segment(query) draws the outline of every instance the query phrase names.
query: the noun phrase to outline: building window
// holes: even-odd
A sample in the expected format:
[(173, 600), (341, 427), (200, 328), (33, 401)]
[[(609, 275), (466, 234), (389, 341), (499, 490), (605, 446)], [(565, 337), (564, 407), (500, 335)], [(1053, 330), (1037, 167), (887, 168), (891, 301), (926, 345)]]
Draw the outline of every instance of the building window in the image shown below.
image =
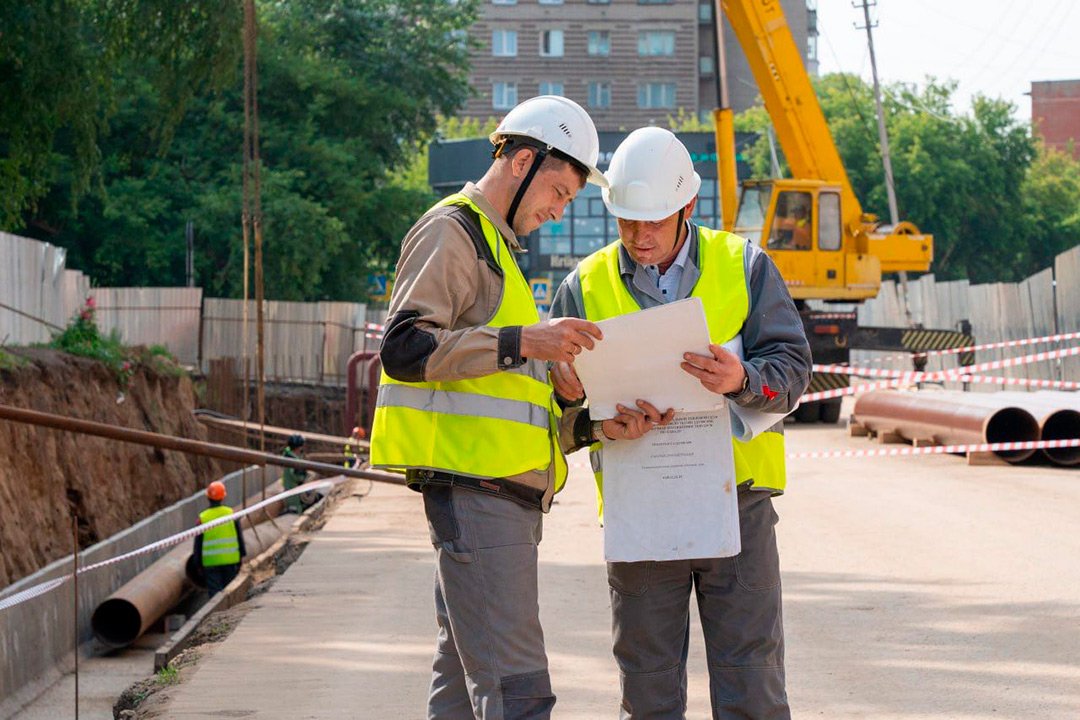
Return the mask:
[(699, 59), (699, 72), (701, 76), (711, 76), (713, 73), (713, 58), (710, 56), (701, 56)]
[(517, 4), (517, 0), (491, 0), (492, 4), (499, 5), (513, 5)]
[(539, 83), (539, 95), (551, 95), (564, 96), (564, 84), (560, 81), (543, 81)]
[(539, 0), (539, 4), (546, 5), (562, 5), (564, 0)]
[(492, 108), (498, 110), (507, 110), (512, 108), (517, 105), (517, 86), (516, 82), (494, 82), (492, 86)]
[(661, 31), (652, 30), (638, 32), (638, 50), (639, 56), (673, 56), (675, 51), (675, 31)]
[(606, 30), (602, 31), (588, 31), (588, 54), (592, 56), (610, 56), (610, 32)]
[(512, 57), (517, 55), (517, 32), (513, 30), (494, 30), (492, 33), (492, 55), (500, 57)]
[(587, 4), (610, 4), (612, 0), (587, 0)]
[(699, 5), (699, 22), (704, 23), (710, 23), (712, 19), (713, 2), (701, 2)]
[(676, 83), (654, 82), (638, 83), (638, 107), (644, 109), (674, 109)]
[(546, 57), (562, 57), (564, 53), (563, 50), (563, 30), (546, 30), (541, 32), (540, 43), (540, 55)]
[(589, 83), (588, 90), (588, 106), (595, 109), (605, 109), (610, 108), (611, 100), (611, 84), (607, 81), (595, 81)]

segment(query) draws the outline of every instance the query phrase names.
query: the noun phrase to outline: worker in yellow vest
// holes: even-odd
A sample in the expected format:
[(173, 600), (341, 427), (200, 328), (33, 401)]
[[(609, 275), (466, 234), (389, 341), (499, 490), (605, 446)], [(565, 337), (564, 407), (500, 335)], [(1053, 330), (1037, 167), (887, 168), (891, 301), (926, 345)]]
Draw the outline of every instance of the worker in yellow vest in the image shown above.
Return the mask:
[[(195, 557), (201, 560), (208, 592), (211, 598), (225, 588), (238, 574), (242, 557), (246, 556), (243, 534), (238, 519), (231, 522), (225, 522), (195, 537)], [(199, 514), (200, 525), (233, 515), (232, 507), (222, 505), (226, 495), (225, 485), (219, 481), (214, 481), (207, 486), (206, 494), (210, 506)]]
[(566, 479), (566, 465), (557, 438), (558, 409), (548, 377), (546, 361), (571, 361), (584, 348), (591, 348), (600, 334), (593, 323), (575, 318), (541, 322), (530, 288), (514, 257), (523, 250), (519, 240), (549, 220), (557, 221), (586, 182), (604, 182), (596, 166), (600, 146), (593, 122), (580, 106), (564, 97), (540, 96), (512, 108), (491, 136), (494, 160), (482, 179), (438, 203), (418, 220), (403, 240), (380, 356), (383, 368), (371, 438), (370, 461), (373, 467), (405, 471), (408, 486), (422, 493), (436, 564), (435, 609), (439, 630), (427, 711), (429, 718), (549, 718), (554, 703), (538, 610), (537, 553), (543, 514)]
[(361, 451), (359, 442), (364, 438), (366, 434), (363, 428), (359, 426), (355, 426), (352, 430), (351, 434), (343, 449), (344, 460), (343, 467), (348, 468), (358, 467)]
[[(585, 258), (558, 288), (551, 314), (597, 321), (697, 295), (703, 301), (712, 342), (709, 356), (685, 353), (683, 369), (700, 380), (703, 392), (721, 394), (743, 407), (774, 413), (790, 413), (809, 383), (811, 355), (798, 312), (776, 267), (760, 248), (735, 235), (698, 226), (691, 221), (701, 182), (688, 151), (671, 132), (658, 128), (642, 128), (631, 133), (613, 154), (602, 199), (618, 223), (620, 240)], [(622, 680), (621, 718), (683, 718), (685, 714), (690, 593), (695, 590), (705, 637), (714, 718), (790, 718), (784, 676), (780, 577), (772, 497), (785, 489), (783, 427), (781, 423), (745, 443), (733, 439), (742, 550), (736, 557), (678, 561), (608, 563), (608, 571), (613, 617), (614, 650)], [(566, 409), (565, 422), (574, 421), (573, 448), (592, 445), (599, 489), (620, 479), (602, 476), (603, 446), (634, 438), (673, 418), (627, 399), (630, 411), (639, 416), (636, 425), (592, 421), (585, 406)], [(585, 392), (570, 364), (558, 363), (551, 369), (556, 391), (566, 401), (580, 400)], [(739, 336), (745, 353), (742, 359), (720, 345)]]

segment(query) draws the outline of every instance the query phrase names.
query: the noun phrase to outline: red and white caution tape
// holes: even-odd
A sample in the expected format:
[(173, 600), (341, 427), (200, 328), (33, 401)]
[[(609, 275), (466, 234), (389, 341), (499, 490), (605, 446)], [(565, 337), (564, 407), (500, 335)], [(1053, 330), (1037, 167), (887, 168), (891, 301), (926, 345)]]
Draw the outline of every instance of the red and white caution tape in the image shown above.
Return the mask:
[(853, 312), (849, 313), (827, 313), (813, 314), (808, 316), (808, 319), (813, 320), (856, 320), (857, 314)]
[(364, 324), (365, 334), (365, 338), (372, 339), (382, 339), (385, 332), (385, 326), (380, 324), (368, 322)]
[(1080, 332), (1071, 332), (1046, 336), (973, 345), (964, 347), (908, 353), (900, 353), (863, 360), (863, 364), (874, 364), (887, 362), (892, 360), (953, 355), (987, 350), (1018, 347), (1055, 342), (1060, 342), (1080, 339)]
[[(988, 362), (970, 366), (930, 372), (911, 372), (863, 368), (849, 368), (845, 366), (829, 365), (814, 365), (815, 372), (836, 372), (840, 374), (867, 374), (873, 377), (888, 377), (892, 379), (879, 382), (864, 384), (807, 394), (801, 398), (801, 402), (810, 402), (844, 396), (869, 390), (900, 386), (908, 383), (946, 381), (995, 382), (986, 379), (974, 380), (980, 372), (1000, 369), (1049, 360), (1080, 355), (1080, 346), (1057, 350), (1047, 351), (1030, 355)], [(1040, 387), (1061, 387), (1065, 384), (1054, 381), (1038, 381)], [(1017, 385), (1032, 384), (1028, 379), (1011, 379), (1007, 384)]]
[(945, 454), (959, 454), (977, 452), (1003, 452), (1020, 450), (1066, 448), (1080, 447), (1080, 438), (1071, 439), (1040, 441), (1010, 442), (919, 447), (904, 446), (889, 448), (880, 448), (857, 450), (809, 451), (786, 454), (788, 459), (820, 459), (839, 458), (924, 455)]
[[(173, 546), (194, 538), (211, 529), (246, 516), (278, 501), (314, 490), (332, 487), (345, 480), (320, 480), (307, 483), (298, 487), (278, 494), (224, 517), (181, 532), (150, 544), (106, 560), (81, 567), (76, 571), (81, 575), (135, 557)], [(31, 587), (0, 600), (0, 611), (22, 603), (51, 591), (71, 580), (72, 575), (68, 574)]]

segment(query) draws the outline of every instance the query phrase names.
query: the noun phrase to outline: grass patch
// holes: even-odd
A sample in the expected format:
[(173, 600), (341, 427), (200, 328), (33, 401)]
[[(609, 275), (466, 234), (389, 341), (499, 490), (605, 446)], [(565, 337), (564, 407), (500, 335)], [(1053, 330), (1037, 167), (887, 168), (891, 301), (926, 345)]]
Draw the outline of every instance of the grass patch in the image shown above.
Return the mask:
[(13, 371), (26, 365), (27, 361), (23, 358), (0, 350), (0, 371)]
[(175, 667), (168, 665), (155, 673), (155, 682), (159, 685), (171, 685), (176, 684), (179, 680), (179, 672)]

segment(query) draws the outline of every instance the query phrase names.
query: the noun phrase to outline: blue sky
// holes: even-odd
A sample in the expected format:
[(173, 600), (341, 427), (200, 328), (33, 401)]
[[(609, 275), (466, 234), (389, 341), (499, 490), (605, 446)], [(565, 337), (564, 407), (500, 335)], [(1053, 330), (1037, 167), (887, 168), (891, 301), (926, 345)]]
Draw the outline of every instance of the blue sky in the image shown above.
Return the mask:
[[(878, 23), (873, 36), (881, 81), (922, 82), (927, 75), (958, 80), (957, 110), (968, 111), (971, 96), (979, 93), (993, 97), (1001, 97), (1017, 105), (1018, 117), (1030, 120), (1030, 100), (1025, 94), (1034, 80), (1080, 79), (1080, 0), (883, 0), (871, 8), (871, 15)], [(862, 8), (853, 8), (849, 0), (818, 0), (819, 50), (820, 72), (852, 71), (869, 80), (871, 73), (865, 31), (856, 29), (852, 24), (862, 25)]]

